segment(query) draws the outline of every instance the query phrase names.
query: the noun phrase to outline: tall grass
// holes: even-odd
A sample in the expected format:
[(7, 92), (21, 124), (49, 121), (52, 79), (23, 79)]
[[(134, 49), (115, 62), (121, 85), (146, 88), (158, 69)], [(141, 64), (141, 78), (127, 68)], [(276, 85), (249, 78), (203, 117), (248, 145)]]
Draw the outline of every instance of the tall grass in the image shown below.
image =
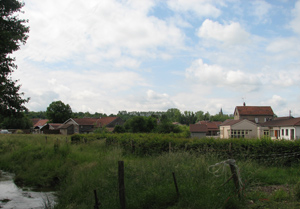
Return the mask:
[[(93, 190), (96, 190), (102, 208), (111, 209), (120, 208), (118, 192), (118, 161), (124, 161), (125, 167), (125, 192), (127, 208), (134, 209), (143, 208), (147, 209), (170, 208), (174, 209), (185, 208), (191, 209), (202, 208), (250, 208), (254, 205), (272, 208), (272, 206), (284, 205), (288, 199), (290, 206), (296, 206), (297, 200), (282, 191), (278, 192), (271, 198), (270, 194), (266, 194), (257, 190), (258, 186), (279, 185), (291, 185), (289, 189), (298, 183), (300, 175), (299, 164), (294, 164), (289, 167), (283, 167), (265, 166), (250, 160), (237, 161), (237, 165), (240, 171), (241, 178), (244, 184), (242, 198), (238, 199), (233, 182), (224, 183), (231, 175), (229, 167), (225, 165), (225, 169), (218, 177), (207, 170), (210, 166), (227, 159), (214, 153), (201, 154), (196, 151), (181, 151), (145, 156), (130, 154), (117, 146), (107, 146), (104, 139), (87, 141), (89, 143), (71, 144), (68, 138), (67, 143), (64, 136), (48, 136), (46, 141), (45, 136), (37, 135), (13, 135), (9, 136), (0, 136), (0, 169), (16, 173), (16, 181), (23, 184), (40, 187), (53, 187), (57, 188), (58, 201), (55, 207), (61, 209), (93, 208), (95, 203)], [(175, 173), (179, 191), (179, 197), (176, 193), (172, 172)], [(268, 202), (261, 202), (260, 198), (270, 198)], [(249, 204), (250, 199), (255, 203)]]

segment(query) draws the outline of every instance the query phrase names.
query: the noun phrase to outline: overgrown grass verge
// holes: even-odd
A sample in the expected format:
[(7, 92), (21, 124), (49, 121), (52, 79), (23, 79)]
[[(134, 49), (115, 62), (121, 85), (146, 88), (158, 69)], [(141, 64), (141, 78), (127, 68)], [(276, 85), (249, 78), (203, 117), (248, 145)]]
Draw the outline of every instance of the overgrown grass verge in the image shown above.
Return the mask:
[[(47, 136), (47, 142), (44, 135), (12, 135), (10, 136), (0, 136), (0, 169), (16, 173), (16, 180), (23, 184), (40, 187), (57, 187), (58, 202), (55, 207), (61, 209), (93, 208), (95, 202), (93, 190), (96, 190), (102, 208), (111, 209), (120, 208), (118, 192), (118, 161), (124, 161), (125, 167), (125, 192), (127, 208), (134, 209), (163, 209), (167, 208), (171, 209), (226, 208), (288, 208), (297, 208), (300, 195), (299, 183), (300, 171), (298, 163), (293, 163), (289, 167), (283, 166), (263, 165), (250, 159), (236, 160), (244, 186), (241, 198), (237, 196), (232, 180), (225, 184), (223, 183), (232, 175), (229, 168), (226, 164), (223, 171), (221, 168), (218, 177), (207, 170), (212, 165), (228, 159), (213, 152), (200, 153), (195, 150), (181, 150), (159, 153), (144, 156), (125, 151), (119, 146), (108, 146), (103, 138), (96, 140), (88, 140), (84, 143), (74, 144), (60, 136)], [(176, 193), (172, 172), (175, 174), (179, 191), (179, 197)]]

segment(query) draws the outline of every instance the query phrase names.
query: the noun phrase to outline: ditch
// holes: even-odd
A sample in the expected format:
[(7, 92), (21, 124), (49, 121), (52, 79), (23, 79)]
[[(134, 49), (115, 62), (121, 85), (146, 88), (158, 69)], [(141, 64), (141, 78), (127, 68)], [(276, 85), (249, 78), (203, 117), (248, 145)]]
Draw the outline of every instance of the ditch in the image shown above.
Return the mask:
[(14, 178), (14, 174), (6, 172), (0, 170), (0, 208), (3, 209), (40, 209), (51, 208), (54, 206), (56, 197), (54, 192), (50, 191), (35, 191), (31, 188), (24, 188), (26, 187), (21, 188), (16, 185), (13, 180)]

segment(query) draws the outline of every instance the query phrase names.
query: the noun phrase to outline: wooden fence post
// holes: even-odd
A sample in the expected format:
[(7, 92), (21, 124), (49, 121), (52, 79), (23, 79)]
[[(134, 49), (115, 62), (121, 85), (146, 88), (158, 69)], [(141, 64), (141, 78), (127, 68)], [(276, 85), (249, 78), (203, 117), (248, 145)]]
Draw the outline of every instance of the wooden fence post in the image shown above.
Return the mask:
[(125, 191), (124, 174), (124, 161), (119, 161), (118, 164), (118, 175), (119, 181), (118, 179), (119, 185), (119, 197), (120, 201), (121, 209), (125, 209), (126, 207), (125, 195)]
[[(233, 163), (229, 163), (232, 174), (232, 179), (233, 177), (234, 184), (236, 188), (237, 194), (238, 192), (238, 197), (241, 198), (240, 193), (240, 188), (241, 190), (239, 183), (240, 180), (237, 172), (235, 164), (235, 160), (232, 161), (234, 161)], [(233, 164), (234, 162), (234, 166)]]
[(100, 204), (98, 200), (97, 193), (96, 189), (95, 191), (94, 189), (95, 204), (94, 209), (99, 209)]
[(172, 172), (174, 182), (176, 191), (177, 197), (179, 196), (179, 192), (177, 183), (175, 174), (176, 173)]

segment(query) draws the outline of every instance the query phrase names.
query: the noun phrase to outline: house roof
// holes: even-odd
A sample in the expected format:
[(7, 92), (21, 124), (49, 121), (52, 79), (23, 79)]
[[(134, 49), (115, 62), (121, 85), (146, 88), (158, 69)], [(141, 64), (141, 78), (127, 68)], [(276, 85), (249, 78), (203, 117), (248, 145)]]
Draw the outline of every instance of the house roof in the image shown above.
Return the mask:
[(206, 125), (208, 130), (219, 130), (219, 125), (223, 122), (219, 121), (200, 121), (196, 123), (199, 124), (204, 124)]
[(66, 129), (71, 126), (73, 126), (73, 124), (64, 124), (60, 126), (59, 129)]
[(39, 118), (32, 118), (31, 120), (34, 127), (35, 125), (40, 119), (41, 118)]
[(204, 132), (206, 133), (208, 131), (207, 126), (206, 124), (190, 124), (190, 132), (200, 132), (198, 133)]
[(41, 127), (45, 125), (45, 123), (46, 125), (49, 120), (47, 119), (38, 119), (36, 123), (33, 124), (34, 127)]
[(242, 116), (260, 115), (263, 116), (272, 116), (275, 114), (270, 106), (237, 106), (235, 110), (236, 111), (238, 111), (239, 115)]
[(226, 119), (228, 120), (226, 120), (222, 123), (218, 126), (228, 126), (233, 125), (243, 120)]
[(74, 121), (79, 125), (94, 125), (100, 123), (97, 121), (101, 120), (98, 118), (72, 118), (73, 122)]
[(50, 128), (50, 125), (53, 129), (57, 129), (62, 125), (64, 124), (58, 123), (50, 123), (48, 124)]
[(278, 120), (267, 121), (267, 122), (261, 124), (262, 126), (269, 127), (274, 127), (278, 126), (276, 127), (289, 126), (300, 126), (300, 117), (296, 118), (294, 118)]
[(104, 117), (102, 118), (72, 118), (66, 121), (65, 123), (69, 121), (69, 120), (73, 120), (74, 121), (79, 125), (95, 125), (96, 127), (105, 126), (109, 124), (118, 118), (119, 117)]
[(291, 116), (287, 116), (283, 117), (276, 117), (272, 120), (284, 120), (294, 118)]
[(251, 123), (256, 126), (260, 126), (260, 124), (255, 123), (255, 121), (250, 120), (246, 119), (242, 119), (236, 120), (232, 119), (228, 119), (221, 124), (219, 125), (222, 126), (232, 126), (236, 124), (242, 122), (240, 123), (244, 122)]
[(105, 126), (109, 124), (118, 118), (119, 117), (103, 117), (105, 118), (100, 118), (100, 121), (99, 121), (101, 125), (101, 126)]

